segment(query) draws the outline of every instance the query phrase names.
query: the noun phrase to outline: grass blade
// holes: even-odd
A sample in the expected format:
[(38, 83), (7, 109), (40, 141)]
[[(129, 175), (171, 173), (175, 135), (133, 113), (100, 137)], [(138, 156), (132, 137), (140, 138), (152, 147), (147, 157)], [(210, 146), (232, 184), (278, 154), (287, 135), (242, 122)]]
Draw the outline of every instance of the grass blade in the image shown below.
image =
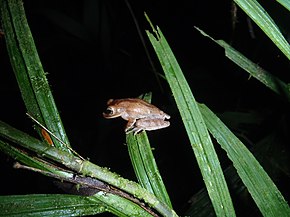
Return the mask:
[(157, 31), (150, 23), (155, 35), (154, 35), (147, 31), (147, 34), (159, 59), (167, 80), (169, 84), (185, 126), (190, 142), (198, 163), (209, 195), (217, 216), (235, 216), (235, 212), (228, 189), (223, 174), (220, 164), (212, 143), (208, 132), (196, 102), (188, 84), (168, 44), (161, 31), (157, 27)]

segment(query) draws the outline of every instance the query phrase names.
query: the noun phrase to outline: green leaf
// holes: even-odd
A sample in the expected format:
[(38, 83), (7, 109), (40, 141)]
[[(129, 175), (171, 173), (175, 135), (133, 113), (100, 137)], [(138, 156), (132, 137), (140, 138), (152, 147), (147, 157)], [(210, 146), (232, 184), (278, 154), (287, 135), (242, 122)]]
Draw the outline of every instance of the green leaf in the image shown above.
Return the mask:
[(24, 195), (4, 196), (0, 196), (0, 208), (1, 212), (0, 216), (30, 216), (76, 216), (93, 215), (108, 211), (98, 203), (87, 199), (86, 197), (73, 195), (57, 195), (39, 194), (36, 195)]
[(172, 208), (172, 205), (161, 176), (154, 158), (146, 132), (143, 132), (135, 136), (131, 134), (127, 135), (127, 143), (131, 160), (139, 183), (150, 192), (154, 194), (158, 198)]
[(94, 215), (106, 212), (110, 212), (121, 217), (131, 216), (142, 217), (150, 217), (151, 215), (140, 207), (132, 202), (119, 196), (109, 193), (100, 192), (99, 192), (93, 196), (88, 197), (75, 195), (51, 194), (42, 194), (22, 195), (4, 196), (0, 196), (0, 207), (1, 211), (0, 216), (48, 216), (81, 216)]
[[(65, 213), (69, 216), (80, 215), (90, 215), (98, 213), (100, 212), (98, 210), (113, 212), (112, 213), (119, 216), (126, 216), (130, 215), (143, 217), (144, 216), (152, 216), (146, 210), (139, 206), (139, 204), (133, 202), (124, 197), (111, 193), (103, 191), (100, 191), (93, 196), (87, 197), (71, 196), (74, 200), (69, 200), (67, 195), (50, 195), (43, 197), (39, 195), (11, 196), (6, 196), (0, 197), (0, 209), (5, 211), (5, 216), (23, 216), (25, 213), (34, 216), (44, 216), (48, 215), (53, 216), (60, 216), (60, 213)], [(74, 173), (60, 169), (60, 167), (44, 161), (37, 158), (28, 156), (26, 153), (15, 148), (0, 140), (0, 150), (21, 162), (34, 167), (31, 170), (56, 178), (67, 181), (71, 180), (75, 180), (76, 177)], [(86, 203), (83, 207), (84, 199), (85, 198), (92, 201), (90, 207), (86, 207)], [(62, 206), (56, 206), (56, 202), (62, 204)], [(66, 204), (61, 202), (61, 200), (66, 200)], [(36, 171), (35, 168), (41, 169), (40, 171)], [(61, 156), (59, 149), (57, 154)], [(44, 171), (51, 172), (48, 174)], [(22, 203), (24, 199), (26, 203)], [(14, 206), (18, 207), (16, 210)]]
[(289, 11), (290, 11), (290, 1), (288, 0), (277, 0), (277, 2), (278, 2), (282, 5)]
[[(172, 208), (172, 205), (164, 184), (153, 155), (152, 150), (146, 132), (142, 132), (135, 136), (131, 133), (126, 135), (126, 139), (129, 153), (132, 164), (139, 183), (146, 189), (153, 194), (162, 201)], [(151, 101), (151, 95), (147, 94), (144, 99), (149, 102)]]
[(73, 172), (87, 176), (95, 178), (104, 182), (109, 185), (116, 187), (121, 190), (128, 193), (138, 199), (147, 203), (159, 213), (165, 216), (178, 216), (172, 209), (149, 192), (136, 183), (128, 180), (121, 177), (117, 174), (109, 171), (107, 168), (103, 168), (88, 161), (72, 155), (71, 154), (56, 148), (38, 140), (0, 121), (0, 137), (4, 138), (9, 141), (36, 153), (43, 158), (49, 159), (62, 165), (69, 169)]
[(15, 196), (0, 196), (0, 207), (1, 211), (0, 216), (48, 216), (81, 216), (94, 215), (109, 211), (115, 215), (126, 217), (127, 216), (145, 217), (153, 216), (132, 202), (113, 194), (100, 192), (92, 196), (89, 197), (73, 195), (51, 194), (13, 195)]
[(246, 71), (252, 76), (261, 82), (266, 86), (276, 93), (284, 97), (288, 100), (290, 101), (290, 89), (288, 85), (284, 82), (278, 78), (274, 76), (265, 70), (260, 67), (259, 65), (254, 63), (227, 43), (225, 41), (221, 40), (216, 40), (214, 39), (198, 28), (196, 27), (197, 30), (203, 35), (209, 38), (218, 44), (225, 49), (226, 58), (227, 57), (239, 66)]
[(221, 146), (227, 153), (228, 157), (230, 158), (240, 177), (263, 215), (269, 217), (286, 216), (290, 216), (290, 209), (287, 203), (278, 189), (274, 183), (267, 174), (259, 163), (252, 154), (245, 146), (219, 119), (219, 118), (204, 105), (201, 103), (199, 107), (206, 122), (208, 128), (212, 134), (216, 139)]
[(30, 167), (36, 168), (42, 171), (44, 171), (49, 172), (62, 177), (71, 178), (73, 177), (73, 174), (64, 171), (59, 168), (47, 163), (40, 159), (39, 158), (30, 156), (25, 152), (24, 151), (14, 147), (5, 142), (1, 140), (0, 141), (0, 151), (1, 151), (6, 154), (15, 159), (17, 159), (17, 161), (29, 166)]
[[(64, 129), (57, 109), (53, 97), (40, 60), (35, 46), (34, 41), (27, 22), (23, 5), (21, 0), (1, 0), (0, 8), (1, 10), (2, 26), (5, 33), (6, 44), (11, 63), (25, 104), (29, 114), (30, 114), (45, 126), (52, 132), (62, 141), (69, 146), (69, 142)], [(52, 139), (55, 146), (67, 151), (70, 152), (68, 148), (57, 140), (53, 138)], [(37, 132), (42, 136), (40, 128)]]
[[(284, 54), (290, 61), (290, 46), (286, 39), (284, 37), (275, 23), (269, 15), (259, 3), (255, 0), (234, 0), (235, 3), (252, 19), (273, 42)], [(284, 1), (283, 1), (281, 2), (288, 7), (289, 7), (289, 0), (287, 5)]]
[(193, 150), (200, 168), (208, 192), (217, 216), (235, 216), (235, 211), (231, 199), (219, 161), (205, 124), (193, 95), (187, 82), (167, 42), (159, 28), (155, 29), (151, 23), (150, 23), (155, 35), (154, 35), (147, 31), (147, 34), (154, 49), (158, 57), (166, 77), (171, 89), (184, 124)]

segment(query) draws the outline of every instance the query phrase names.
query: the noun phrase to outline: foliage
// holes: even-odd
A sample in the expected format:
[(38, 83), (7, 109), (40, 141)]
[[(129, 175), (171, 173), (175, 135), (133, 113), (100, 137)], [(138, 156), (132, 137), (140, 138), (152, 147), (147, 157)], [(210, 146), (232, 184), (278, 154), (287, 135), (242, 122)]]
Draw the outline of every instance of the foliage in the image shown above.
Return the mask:
[[(127, 134), (126, 139), (129, 153), (138, 183), (126, 179), (83, 158), (71, 148), (68, 137), (64, 128), (37, 51), (25, 14), (21, 0), (1, 0), (1, 17), (7, 48), (12, 66), (28, 113), (36, 122), (35, 128), (42, 141), (0, 121), (0, 150), (18, 161), (15, 167), (31, 170), (72, 185), (63, 185), (59, 183), (66, 190), (70, 186), (69, 192), (78, 195), (56, 194), (9, 195), (0, 197), (0, 207), (2, 211), (0, 215), (15, 216), (29, 215), (34, 216), (76, 216), (91, 215), (107, 212), (120, 216), (177, 216), (171, 201), (160, 173), (148, 139), (145, 131), (137, 135)], [(153, 32), (146, 31), (148, 37), (160, 62), (184, 125), (193, 152), (197, 160), (207, 191), (201, 191), (196, 197), (185, 215), (192, 216), (206, 216), (213, 215), (212, 207), (216, 216), (236, 216), (235, 203), (229, 190), (229, 177), (239, 183), (239, 186), (245, 186), (252, 197), (263, 216), (290, 216), (290, 209), (282, 194), (249, 149), (243, 143), (206, 105), (198, 103), (165, 37), (159, 27), (155, 28), (147, 16)], [(254, 63), (227, 43), (221, 40), (215, 40), (201, 30), (197, 28), (204, 36), (208, 37), (225, 49), (225, 55), (236, 64), (277, 94), (289, 102), (290, 96), (288, 85)], [(236, 0), (235, 1), (266, 34), (289, 60), (290, 54), (290, 47), (274, 21), (257, 1)], [(225, 171), (221, 167), (220, 158), (213, 143), (213, 137), (232, 162), (233, 166)], [(289, 10), (289, 5), (286, 1), (280, 0), (279, 3)], [(150, 102), (151, 95), (144, 97)], [(210, 204), (205, 195), (209, 195)]]

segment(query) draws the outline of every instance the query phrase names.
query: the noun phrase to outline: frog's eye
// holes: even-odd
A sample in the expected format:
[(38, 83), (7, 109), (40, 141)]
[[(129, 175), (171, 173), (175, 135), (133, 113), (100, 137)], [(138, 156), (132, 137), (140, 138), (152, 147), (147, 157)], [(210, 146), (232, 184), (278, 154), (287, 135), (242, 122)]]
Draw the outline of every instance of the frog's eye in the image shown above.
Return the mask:
[(114, 113), (114, 109), (110, 107), (108, 107), (105, 111), (104, 113), (107, 115), (113, 115)]

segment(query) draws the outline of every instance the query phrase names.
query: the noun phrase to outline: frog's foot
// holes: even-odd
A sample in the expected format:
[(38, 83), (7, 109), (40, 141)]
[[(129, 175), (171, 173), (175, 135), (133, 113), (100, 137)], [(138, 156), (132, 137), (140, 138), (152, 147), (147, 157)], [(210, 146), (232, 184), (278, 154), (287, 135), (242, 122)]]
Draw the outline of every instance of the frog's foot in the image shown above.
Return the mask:
[(125, 133), (128, 134), (132, 132), (133, 132), (134, 136), (140, 132), (144, 130), (145, 129), (138, 127), (134, 126), (129, 129), (127, 129), (126, 128)]

